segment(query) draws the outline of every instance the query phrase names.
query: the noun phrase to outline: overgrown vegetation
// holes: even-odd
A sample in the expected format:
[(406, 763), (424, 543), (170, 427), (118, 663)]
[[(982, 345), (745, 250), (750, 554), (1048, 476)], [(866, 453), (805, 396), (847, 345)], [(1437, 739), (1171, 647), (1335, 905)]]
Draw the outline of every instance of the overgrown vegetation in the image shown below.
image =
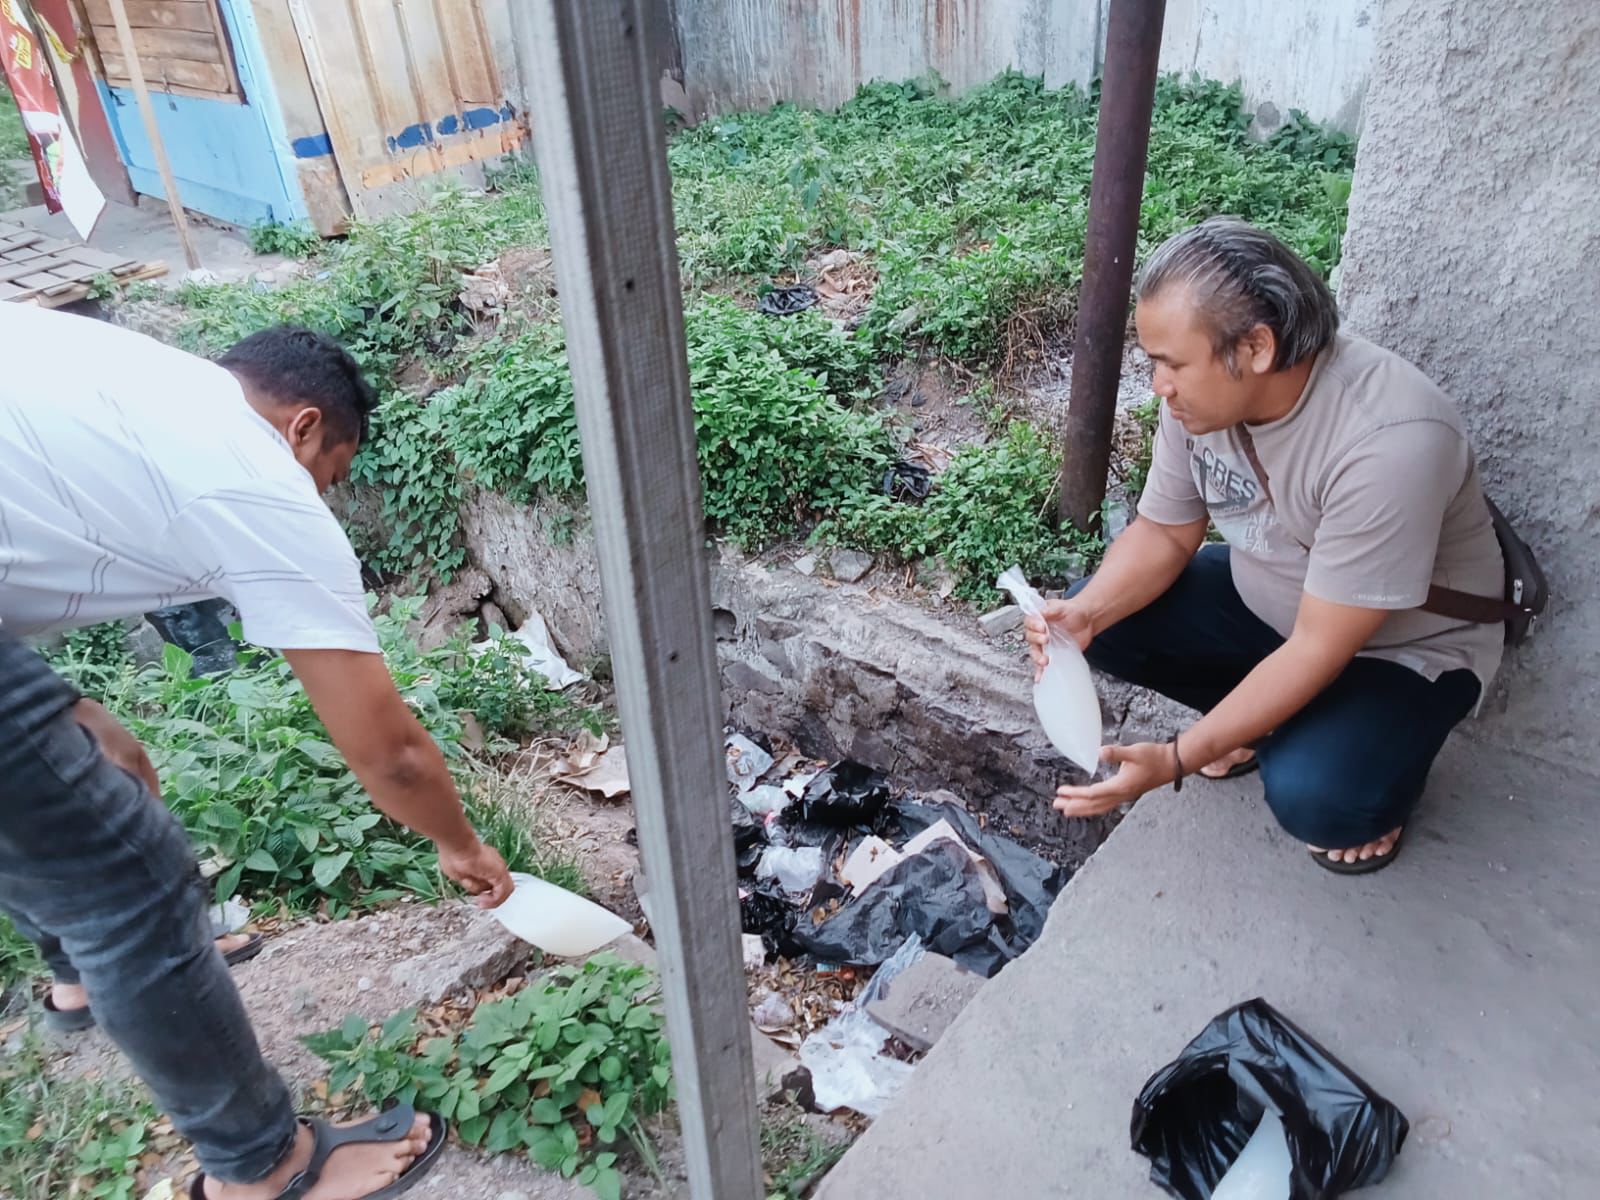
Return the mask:
[[(55, 665), (114, 712), (146, 747), (167, 790), (166, 801), (195, 839), (200, 856), (221, 866), (214, 885), (219, 898), (239, 893), (252, 900), (279, 899), (293, 912), (325, 906), (335, 915), (395, 898), (403, 893), (435, 899), (443, 886), (432, 844), (389, 823), (378, 813), (335, 749), (284, 658), (251, 648), (228, 675), (192, 678), (190, 655), (169, 645), (160, 664), (140, 668), (108, 656), (103, 632), (86, 631), (70, 636)], [(511, 822), (493, 820), (476, 799), (473, 776), (460, 748), (463, 713), (472, 713), (486, 733), (511, 739), (542, 732), (601, 728), (602, 715), (544, 687), (544, 681), (522, 665), (518, 643), (497, 637), (475, 652), (462, 635), (425, 654), (404, 632), (417, 604), (400, 601), (375, 620), (386, 660), (402, 696), (457, 767), (470, 813), (516, 870), (559, 874), (563, 885), (572, 882), (571, 865), (547, 860)]]
[(0, 1195), (18, 1200), (55, 1200), (67, 1196), (112, 1200), (129, 1200), (138, 1195), (136, 1169), (149, 1141), (149, 1128), (156, 1115), (142, 1091), (131, 1084), (98, 1079), (56, 1078), (50, 1070), (49, 1059), (40, 1044), (30, 1039), (0, 1059)]
[(761, 1128), (761, 1148), (769, 1200), (800, 1200), (843, 1156), (850, 1146), (848, 1139), (828, 1140), (819, 1135), (800, 1113), (792, 1111), (769, 1111), (764, 1113)]
[(328, 1087), (334, 1094), (354, 1089), (377, 1105), (396, 1098), (453, 1120), (461, 1140), (492, 1153), (521, 1153), (540, 1165), (592, 1187), (603, 1200), (618, 1200), (622, 1187), (618, 1150), (625, 1139), (650, 1167), (655, 1157), (643, 1122), (666, 1107), (671, 1095), (670, 1054), (653, 974), (648, 968), (602, 953), (581, 966), (562, 967), (513, 996), (480, 1005), (461, 1034), (418, 1041), (413, 1010), (402, 1010), (375, 1029), (353, 1014), (339, 1028), (301, 1039), (332, 1066)]
[[(972, 597), (1013, 560), (1046, 577), (1096, 546), (1058, 533), (1049, 496), (1058, 460), (1049, 435), (1023, 429), (962, 452), (920, 511), (881, 497), (878, 486), (905, 433), (869, 405), (882, 369), (903, 354), (934, 355), (981, 370), (1005, 363), (1070, 320), (1081, 264), (1098, 97), (1010, 73), (958, 100), (943, 99), (936, 81), (870, 85), (834, 114), (787, 107), (718, 119), (676, 135), (669, 148), (687, 298), (686, 321), (706, 512), (719, 532), (751, 547), (822, 531), (906, 559), (939, 558)], [(244, 333), (282, 319), (310, 324), (342, 338), (386, 386), (375, 437), (354, 468), (377, 516), (354, 531), (367, 563), (384, 574), (446, 576), (463, 563), (458, 510), (474, 484), (526, 501), (578, 493), (583, 473), (562, 335), (547, 305), (507, 316), (489, 340), (476, 340), (460, 298), (462, 275), (514, 246), (544, 244), (546, 223), (530, 170), (504, 172), (487, 198), (443, 191), (416, 213), (357, 228), (344, 245), (321, 250), (316, 274), (278, 290), (191, 286), (179, 293), (191, 315), (180, 336), (192, 348), (216, 352)], [(1325, 274), (1338, 262), (1354, 142), (1294, 115), (1266, 144), (1250, 141), (1237, 87), (1167, 78), (1159, 87), (1140, 235), (1141, 253), (1179, 228), (1216, 212), (1231, 212), (1278, 232)], [(753, 312), (756, 294), (835, 247), (854, 251), (877, 275), (869, 309), (847, 329), (814, 312), (777, 320)], [(434, 385), (415, 385), (419, 364)]]
[(31, 177), (31, 169), (13, 169), (13, 164), (29, 158), (30, 149), (20, 112), (4, 78), (0, 76), (0, 211), (11, 210), (23, 201), (26, 184)]

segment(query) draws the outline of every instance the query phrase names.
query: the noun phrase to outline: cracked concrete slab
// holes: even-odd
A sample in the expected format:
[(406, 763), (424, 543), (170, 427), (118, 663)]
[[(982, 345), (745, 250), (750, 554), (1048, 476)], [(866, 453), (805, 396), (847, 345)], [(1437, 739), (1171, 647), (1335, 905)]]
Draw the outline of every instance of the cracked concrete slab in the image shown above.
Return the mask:
[(1320, 870), (1270, 819), (1254, 778), (1145, 797), (1061, 894), (1041, 941), (987, 985), (937, 1044), (900, 1097), (823, 1183), (821, 1200), (996, 1195), (1114, 1199), (1160, 1196), (1128, 1142), (1132, 1101), (1144, 1081), (1222, 1009), (1259, 994), (1277, 1006), (1408, 1114), (1413, 1132), (1391, 1176), (1375, 1193), (1417, 1200), (1590, 1196), (1600, 1171), (1600, 1039), (1593, 1008), (1600, 981), (1600, 878), (1593, 801), (1600, 780), (1460, 739), (1446, 749), (1397, 864), (1376, 875), (1345, 879)]

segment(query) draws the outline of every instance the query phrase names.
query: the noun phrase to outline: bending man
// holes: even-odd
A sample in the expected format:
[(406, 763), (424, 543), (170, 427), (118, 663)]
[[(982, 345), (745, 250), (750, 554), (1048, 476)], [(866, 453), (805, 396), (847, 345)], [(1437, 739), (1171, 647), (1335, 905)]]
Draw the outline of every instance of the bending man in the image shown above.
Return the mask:
[(444, 1123), (404, 1109), (348, 1130), (297, 1121), (285, 1084), (263, 1059), (206, 917), (206, 897), (188, 838), (164, 805), (144, 749), (100, 705), (79, 695), (18, 637), (86, 625), (192, 599), (223, 595), (238, 608), (249, 641), (282, 650), (333, 740), (383, 813), (437, 842), (442, 871), (490, 906), (512, 889), (504, 862), (470, 827), (441, 753), (399, 695), (381, 657), (351, 546), (320, 496), (346, 475), (366, 428), (375, 394), (348, 353), (320, 334), (281, 328), (253, 335), (214, 365), (101, 322), (7, 305), (0, 309), (0, 659), (0, 905), (40, 944), (55, 974), (54, 1008), (97, 1021), (116, 1042), (194, 1149), (206, 1173), (192, 1193), (201, 1200), (357, 1200), (418, 1178), (444, 1144)]

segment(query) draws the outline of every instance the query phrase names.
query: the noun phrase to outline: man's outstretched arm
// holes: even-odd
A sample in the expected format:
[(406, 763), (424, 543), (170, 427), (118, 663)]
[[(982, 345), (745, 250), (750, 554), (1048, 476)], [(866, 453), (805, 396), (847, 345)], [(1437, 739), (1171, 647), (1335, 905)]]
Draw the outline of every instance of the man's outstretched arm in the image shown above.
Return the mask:
[(354, 651), (325, 649), (283, 651), (335, 745), (380, 810), (390, 818), (433, 840), (438, 846), (441, 870), (489, 908), (509, 897), (513, 885), (500, 854), (482, 842), (468, 820), (440, 749), (400, 697), (381, 655)]

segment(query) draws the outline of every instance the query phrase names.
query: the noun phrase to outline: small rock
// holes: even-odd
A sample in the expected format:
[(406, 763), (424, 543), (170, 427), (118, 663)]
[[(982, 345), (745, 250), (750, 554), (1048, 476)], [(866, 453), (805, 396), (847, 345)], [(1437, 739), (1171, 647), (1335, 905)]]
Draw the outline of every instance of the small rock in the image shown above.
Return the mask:
[(978, 622), (984, 633), (991, 638), (998, 638), (1022, 628), (1024, 617), (1022, 611), (1017, 605), (1009, 605), (980, 616)]
[(893, 980), (883, 998), (868, 1005), (868, 1014), (913, 1049), (924, 1052), (932, 1046), (983, 986), (986, 979), (961, 968), (949, 958), (929, 952)]
[(850, 266), (852, 259), (850, 252), (844, 249), (835, 249), (822, 256), (818, 261), (817, 267), (820, 272), (830, 272), (840, 270)]
[(163, 658), (166, 644), (159, 631), (147, 621), (141, 620), (127, 635), (124, 641), (125, 651), (135, 664), (144, 665), (161, 662)]
[(182, 278), (183, 282), (201, 285), (211, 285), (218, 283), (218, 277), (214, 271), (201, 267), (189, 270)]
[(626, 933), (607, 945), (604, 949), (629, 962), (652, 967), (656, 965), (656, 952), (653, 947), (635, 934)]
[(371, 990), (374, 985), (372, 980), (368, 977), (363, 976), (358, 979), (357, 984), (357, 990), (360, 992), (366, 992)]
[(298, 1015), (309, 1011), (317, 1007), (318, 1001), (314, 993), (309, 988), (301, 987), (294, 990), (289, 1006), (291, 1013)]
[(792, 564), (793, 569), (803, 575), (810, 576), (814, 574), (817, 564), (817, 560), (815, 555), (808, 554), (796, 559)]
[(511, 625), (504, 611), (492, 601), (485, 601), (480, 611), (480, 616), (486, 626), (497, 627), (503, 631), (510, 631)]
[(830, 558), (830, 567), (833, 578), (846, 583), (857, 583), (874, 568), (875, 558), (862, 552), (853, 550), (836, 551)]
[(1133, 518), (1130, 508), (1125, 503), (1115, 503), (1107, 507), (1104, 517), (1104, 535), (1107, 542), (1113, 541), (1127, 529)]

